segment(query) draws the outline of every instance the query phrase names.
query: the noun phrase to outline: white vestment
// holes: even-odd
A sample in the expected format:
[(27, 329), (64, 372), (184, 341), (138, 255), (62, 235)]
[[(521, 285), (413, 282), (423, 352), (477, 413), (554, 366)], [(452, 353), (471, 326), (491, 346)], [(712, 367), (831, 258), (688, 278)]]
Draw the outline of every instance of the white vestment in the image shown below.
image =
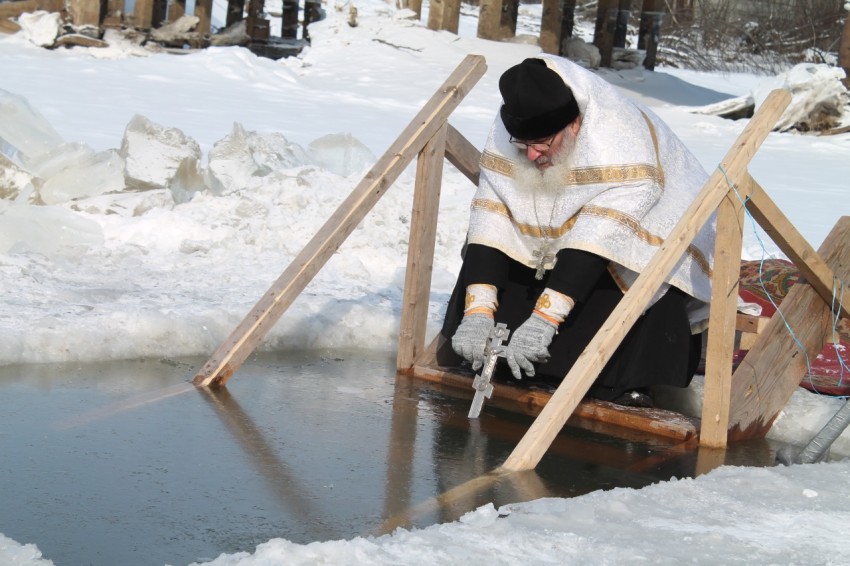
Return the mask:
[[(480, 184), (472, 203), (468, 242), (497, 248), (515, 260), (530, 267), (537, 267), (542, 255), (546, 270), (554, 267), (554, 253), (566, 247), (590, 252), (611, 260), (609, 270), (624, 292), (628, 289), (659, 248), (709, 177), (697, 160), (663, 122), (649, 110), (621, 95), (614, 87), (591, 72), (562, 58), (540, 55), (549, 68), (557, 72), (573, 92), (579, 107), (582, 122), (562, 191), (532, 191), (518, 189), (512, 180), (518, 162), (528, 158), (512, 144), (500, 117), (495, 120), (481, 158)], [(711, 292), (710, 275), (713, 266), (714, 217), (697, 235), (652, 302), (661, 296), (670, 284), (693, 297), (688, 313), (694, 333), (705, 329)]]

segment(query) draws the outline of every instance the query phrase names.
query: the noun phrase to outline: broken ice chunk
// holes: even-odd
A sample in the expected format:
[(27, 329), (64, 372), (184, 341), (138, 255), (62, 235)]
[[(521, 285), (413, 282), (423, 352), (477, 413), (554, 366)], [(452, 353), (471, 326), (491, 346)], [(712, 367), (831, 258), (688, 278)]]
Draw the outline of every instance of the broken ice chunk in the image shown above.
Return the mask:
[(181, 164), (186, 160), (193, 160), (197, 163), (201, 158), (200, 145), (177, 128), (167, 128), (154, 123), (144, 116), (135, 115), (126, 127), (119, 154), (125, 159), (125, 174), (127, 188), (133, 190), (147, 190), (168, 187), (174, 178)]

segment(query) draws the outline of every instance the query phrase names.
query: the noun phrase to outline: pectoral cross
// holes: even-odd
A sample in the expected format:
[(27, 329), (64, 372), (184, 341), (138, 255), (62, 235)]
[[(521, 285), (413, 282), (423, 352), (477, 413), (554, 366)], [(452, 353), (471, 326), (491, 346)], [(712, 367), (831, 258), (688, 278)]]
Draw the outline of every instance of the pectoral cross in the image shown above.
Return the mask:
[(535, 279), (542, 280), (545, 272), (545, 264), (550, 261), (554, 261), (555, 257), (552, 253), (548, 241), (539, 249), (532, 252), (533, 257), (538, 258)]

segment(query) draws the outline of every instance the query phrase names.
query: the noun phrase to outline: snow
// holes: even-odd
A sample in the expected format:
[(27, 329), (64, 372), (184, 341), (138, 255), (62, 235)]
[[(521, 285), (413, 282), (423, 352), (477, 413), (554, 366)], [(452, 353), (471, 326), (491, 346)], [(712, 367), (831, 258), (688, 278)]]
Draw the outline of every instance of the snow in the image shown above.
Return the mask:
[[(503, 70), (539, 50), (532, 44), (488, 42), (474, 38), (474, 16), (463, 12), (460, 36), (431, 30), (380, 0), (357, 1), (357, 28), (348, 25), (349, 3), (326, 3), (327, 19), (311, 26), (312, 45), (298, 58), (269, 61), (238, 47), (215, 47), (181, 56), (151, 53), (126, 40), (104, 48), (42, 49), (53, 20), (34, 16), (26, 31), (0, 37), (0, 301), (0, 364), (209, 355), (227, 336), (467, 54), (484, 54), (489, 69), (449, 122), (480, 148), (499, 104), (497, 81)], [(475, 510), (458, 522), (373, 538), (296, 544), (276, 538), (247, 553), (219, 557), (213, 564), (351, 564), (682, 563), (847, 563), (850, 543), (846, 541), (850, 442), (846, 433), (834, 446), (831, 463), (760, 469), (726, 466), (694, 479), (671, 480), (639, 490), (615, 489), (566, 500), (553, 499)], [(411, 165), (260, 344), (260, 349), (396, 348), (415, 170)], [(850, 174), (850, 133), (827, 137), (773, 132), (758, 151), (749, 171), (815, 248), (846, 210), (845, 187)], [(693, 108), (759, 92), (776, 78), (634, 68), (598, 71), (627, 94), (651, 106), (678, 134), (711, 172), (746, 124), (694, 113)], [(429, 335), (437, 331), (459, 264), (473, 185), (448, 163), (444, 173), (429, 317)], [(802, 447), (844, 402), (798, 390), (770, 432), (770, 437)], [(0, 563), (43, 564), (36, 541), (13, 541), (0, 535)], [(767, 236), (747, 231), (744, 254), (750, 258), (782, 255)], [(689, 401), (701, 398), (701, 381), (696, 378)], [(114, 166), (123, 162), (128, 175), (116, 181)]]

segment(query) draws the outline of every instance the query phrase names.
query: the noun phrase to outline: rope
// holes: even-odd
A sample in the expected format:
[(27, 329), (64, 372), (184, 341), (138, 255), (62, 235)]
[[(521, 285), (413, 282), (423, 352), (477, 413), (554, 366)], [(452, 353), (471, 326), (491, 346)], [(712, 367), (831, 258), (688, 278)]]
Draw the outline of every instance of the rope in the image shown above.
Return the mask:
[[(788, 331), (805, 358), (807, 370), (806, 376), (813, 391), (817, 393), (822, 394), (814, 383), (812, 373), (810, 359), (803, 345), (794, 332), (782, 311), (766, 288), (763, 276), (766, 247), (759, 234), (757, 223), (747, 207), (747, 203), (750, 199), (741, 197), (736, 186), (732, 183), (723, 167), (719, 164), (718, 168), (723, 174), (727, 184), (737, 197), (752, 225), (753, 231), (762, 252), (759, 264), (759, 283), (765, 295), (780, 316)], [(844, 293), (844, 282), (833, 275), (833, 289), (831, 305), (832, 321), (832, 343), (840, 369), (838, 385), (843, 384), (845, 372), (850, 373), (841, 351), (840, 340), (837, 329), (840, 318), (838, 305), (843, 303)]]

